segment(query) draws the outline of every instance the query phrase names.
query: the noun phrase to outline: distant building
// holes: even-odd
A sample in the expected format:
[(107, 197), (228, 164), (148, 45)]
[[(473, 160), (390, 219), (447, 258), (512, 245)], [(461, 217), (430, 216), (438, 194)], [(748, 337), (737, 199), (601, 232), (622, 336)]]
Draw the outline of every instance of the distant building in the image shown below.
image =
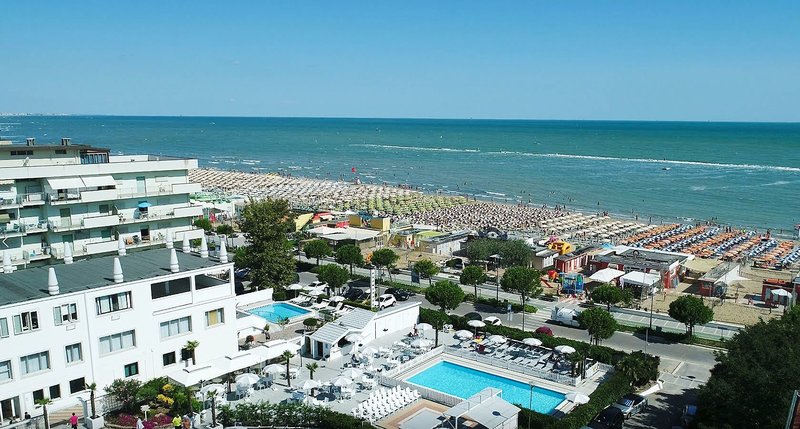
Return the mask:
[(13, 265), (24, 265), (64, 258), (65, 243), (71, 243), (72, 256), (79, 257), (116, 251), (119, 236), (131, 247), (145, 247), (164, 242), (169, 230), (177, 240), (199, 238), (204, 233), (192, 226), (193, 219), (203, 214), (202, 207), (191, 204), (188, 196), (201, 190), (200, 184), (189, 182), (188, 171), (197, 167), (196, 159), (145, 155), (110, 155), (109, 150), (85, 145), (73, 145), (69, 138), (63, 138), (60, 145), (38, 145), (34, 139), (28, 139), (27, 144), (0, 144), (0, 237), (3, 251), (9, 253)]
[(588, 246), (586, 247), (580, 248), (570, 253), (554, 257), (554, 266), (557, 271), (566, 273), (582, 271), (588, 265), (591, 258), (592, 254), (598, 250), (595, 246)]
[(657, 273), (661, 278), (661, 286), (669, 288), (677, 287), (684, 273), (683, 263), (693, 258), (693, 255), (624, 246), (616, 246), (610, 249), (606, 249), (593, 256), (589, 264), (589, 272), (593, 273), (606, 268), (613, 268), (627, 273), (634, 271), (649, 273)]
[(418, 234), (417, 247), (421, 251), (433, 254), (445, 256), (450, 256), (462, 249), (463, 244), (466, 242), (468, 237), (472, 231), (457, 231), (446, 233), (434, 233), (429, 230), (427, 236), (423, 233)]

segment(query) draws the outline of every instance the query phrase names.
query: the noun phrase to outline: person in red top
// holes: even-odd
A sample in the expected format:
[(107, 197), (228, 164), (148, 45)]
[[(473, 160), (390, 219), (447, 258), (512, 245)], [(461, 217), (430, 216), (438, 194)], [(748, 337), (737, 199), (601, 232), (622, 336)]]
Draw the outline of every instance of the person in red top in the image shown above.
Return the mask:
[(69, 420), (70, 426), (71, 424), (72, 429), (77, 429), (78, 427), (78, 418), (74, 412), (73, 412)]

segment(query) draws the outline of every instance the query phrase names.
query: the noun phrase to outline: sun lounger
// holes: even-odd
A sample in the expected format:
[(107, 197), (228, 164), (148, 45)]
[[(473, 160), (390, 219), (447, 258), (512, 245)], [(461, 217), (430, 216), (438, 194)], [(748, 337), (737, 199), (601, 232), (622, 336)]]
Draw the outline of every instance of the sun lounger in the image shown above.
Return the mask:
[(313, 304), (311, 307), (312, 309), (319, 310), (324, 308), (328, 306), (329, 302), (328, 300), (323, 300), (323, 301), (317, 304)]

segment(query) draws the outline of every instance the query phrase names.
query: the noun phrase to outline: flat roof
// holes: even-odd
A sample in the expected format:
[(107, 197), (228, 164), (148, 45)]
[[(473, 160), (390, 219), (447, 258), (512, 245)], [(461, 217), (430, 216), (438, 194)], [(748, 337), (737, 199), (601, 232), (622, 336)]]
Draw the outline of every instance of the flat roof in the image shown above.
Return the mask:
[(731, 261), (721, 263), (709, 271), (698, 280), (702, 281), (714, 283), (722, 279), (731, 272), (735, 270), (738, 275), (739, 267), (739, 263)]
[[(49, 268), (54, 267), (61, 294), (71, 293), (113, 285), (113, 260), (116, 255), (109, 255), (77, 260), (72, 264), (57, 264), (21, 269), (8, 274), (0, 273), (0, 306), (24, 302), (49, 297), (48, 286)], [(170, 249), (162, 248), (134, 252), (130, 251), (126, 256), (119, 257), (125, 282), (158, 277), (172, 274), (169, 269)], [(181, 272), (221, 265), (216, 259), (201, 258), (196, 254), (176, 251)]]

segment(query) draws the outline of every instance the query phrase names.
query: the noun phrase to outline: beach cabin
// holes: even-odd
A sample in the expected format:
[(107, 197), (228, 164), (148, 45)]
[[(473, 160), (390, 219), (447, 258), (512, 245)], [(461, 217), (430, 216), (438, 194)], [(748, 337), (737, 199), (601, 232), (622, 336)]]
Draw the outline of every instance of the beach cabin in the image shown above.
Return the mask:
[(685, 270), (682, 264), (693, 258), (693, 255), (648, 249), (634, 248), (626, 246), (616, 246), (610, 249), (605, 249), (595, 255), (589, 263), (589, 271), (593, 273), (606, 268), (612, 268), (627, 272), (635, 271), (658, 274), (664, 287), (671, 288), (677, 287), (681, 280)]
[(560, 272), (578, 272), (583, 270), (588, 264), (591, 258), (591, 255), (593, 251), (597, 250), (597, 248), (592, 246), (587, 246), (567, 254), (558, 256), (554, 258), (554, 265), (556, 270)]
[(438, 233), (434, 231), (427, 231), (428, 235), (424, 235), (425, 233), (418, 234), (418, 247), (421, 251), (433, 254), (447, 256), (451, 256), (462, 249), (463, 244), (467, 241), (470, 231), (456, 231), (448, 233)]
[(699, 292), (700, 295), (711, 297), (719, 297), (724, 295), (727, 291), (729, 287), (736, 283), (747, 279), (740, 276), (740, 272), (741, 266), (737, 263), (731, 261), (721, 263), (709, 271), (698, 280)]
[(659, 288), (661, 285), (661, 278), (658, 274), (646, 273), (638, 271), (632, 271), (620, 277), (620, 283), (623, 290), (627, 289), (632, 291), (634, 297), (641, 300), (645, 299), (651, 294), (657, 293)]
[(544, 270), (548, 268), (553, 267), (555, 263), (555, 258), (560, 255), (558, 252), (548, 248), (544, 246), (535, 245), (530, 247), (534, 248), (533, 249), (533, 253), (532, 262), (533, 267), (539, 270)]

